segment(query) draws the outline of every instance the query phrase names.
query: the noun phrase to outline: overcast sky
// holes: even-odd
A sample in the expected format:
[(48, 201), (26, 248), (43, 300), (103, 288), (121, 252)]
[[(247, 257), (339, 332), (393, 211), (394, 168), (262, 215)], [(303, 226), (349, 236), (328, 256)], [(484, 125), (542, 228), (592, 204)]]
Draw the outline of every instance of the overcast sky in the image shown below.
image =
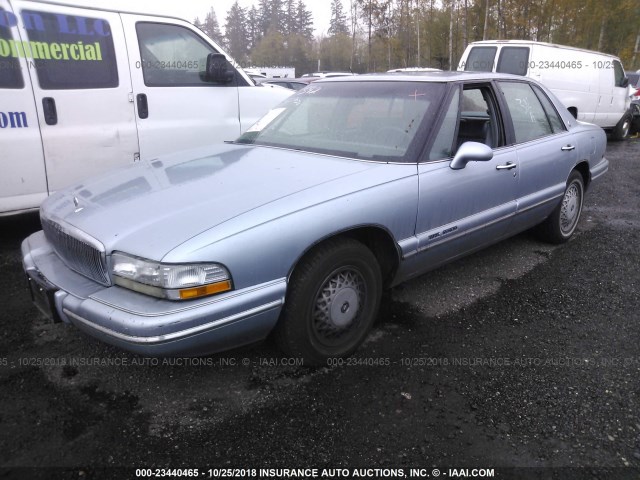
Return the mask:
[[(72, 3), (82, 3), (88, 5), (104, 5), (109, 8), (136, 11), (175, 16), (185, 19), (192, 23), (196, 16), (202, 21), (211, 7), (214, 9), (221, 28), (224, 28), (227, 13), (236, 0), (107, 0), (98, 1), (92, 0), (76, 0)], [(316, 36), (327, 31), (329, 27), (331, 0), (305, 0), (306, 8), (312, 12)], [(259, 0), (238, 0), (241, 7), (245, 8), (254, 5), (258, 8)], [(345, 7), (345, 13), (349, 10)]]

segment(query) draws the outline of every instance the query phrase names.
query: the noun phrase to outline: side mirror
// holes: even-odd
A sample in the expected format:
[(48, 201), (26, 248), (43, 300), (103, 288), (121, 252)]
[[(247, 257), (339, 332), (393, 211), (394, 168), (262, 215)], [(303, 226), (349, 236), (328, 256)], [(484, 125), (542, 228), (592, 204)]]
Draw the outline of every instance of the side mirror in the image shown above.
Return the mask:
[(622, 81), (621, 87), (626, 88), (628, 87), (629, 83), (629, 79), (628, 77), (624, 77), (624, 79)]
[(230, 83), (234, 77), (234, 69), (224, 55), (219, 53), (212, 53), (207, 56), (206, 75), (207, 80), (218, 83)]
[(450, 168), (456, 170), (465, 168), (466, 164), (471, 161), (490, 161), (493, 157), (493, 151), (491, 148), (484, 144), (476, 142), (464, 142), (459, 148), (450, 164)]

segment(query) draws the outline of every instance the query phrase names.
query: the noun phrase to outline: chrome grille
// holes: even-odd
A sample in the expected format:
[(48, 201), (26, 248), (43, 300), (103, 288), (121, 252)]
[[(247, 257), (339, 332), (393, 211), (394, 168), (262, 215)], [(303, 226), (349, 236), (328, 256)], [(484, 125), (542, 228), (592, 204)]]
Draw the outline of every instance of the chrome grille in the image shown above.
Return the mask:
[(97, 241), (92, 239), (82, 232), (71, 227), (66, 227), (50, 219), (41, 218), (42, 227), (46, 237), (53, 247), (54, 250), (67, 266), (77, 272), (95, 281), (104, 285), (110, 284), (104, 251), (102, 247)]

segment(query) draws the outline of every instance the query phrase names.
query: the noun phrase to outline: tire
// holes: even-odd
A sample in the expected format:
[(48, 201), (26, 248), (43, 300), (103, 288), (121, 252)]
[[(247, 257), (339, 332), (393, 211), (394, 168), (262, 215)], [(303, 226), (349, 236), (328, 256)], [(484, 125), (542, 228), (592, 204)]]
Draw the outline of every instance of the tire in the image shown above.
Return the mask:
[(612, 132), (612, 139), (617, 141), (621, 141), (625, 139), (629, 136), (629, 133), (633, 119), (632, 115), (628, 112), (626, 112), (615, 127)]
[(542, 239), (548, 242), (556, 244), (561, 244), (567, 242), (573, 234), (578, 224), (583, 205), (584, 195), (584, 181), (582, 176), (578, 171), (574, 170), (569, 176), (562, 200), (547, 219), (537, 227), (536, 232)]
[(361, 243), (351, 238), (327, 241), (307, 254), (293, 272), (290, 280), (284, 308), (274, 332), (275, 340), (281, 350), (292, 357), (302, 358), (305, 365), (326, 365), (329, 358), (349, 356), (364, 340), (375, 320), (380, 302), (382, 287), (382, 277), (379, 265), (373, 253)]
[(640, 132), (640, 104), (632, 104), (631, 108), (632, 110), (632, 120), (630, 132), (629, 131), (630, 135), (636, 134)]

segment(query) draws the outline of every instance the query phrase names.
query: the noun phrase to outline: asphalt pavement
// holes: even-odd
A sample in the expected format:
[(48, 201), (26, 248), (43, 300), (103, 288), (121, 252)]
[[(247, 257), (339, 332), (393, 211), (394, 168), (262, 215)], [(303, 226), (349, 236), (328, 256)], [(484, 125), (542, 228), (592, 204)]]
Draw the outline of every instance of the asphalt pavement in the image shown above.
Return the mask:
[[(550, 246), (525, 233), (386, 292), (376, 327), (356, 356), (315, 369), (299, 365), (297, 359), (283, 358), (271, 342), (214, 356), (194, 359), (145, 359), (103, 344), (64, 324), (49, 324), (30, 303), (18, 250), (22, 238), (39, 229), (37, 214), (0, 219), (0, 478), (136, 478), (136, 468), (168, 473), (164, 469), (198, 469), (198, 476), (281, 478), (299, 468), (305, 478), (342, 478), (360, 473), (370, 478), (490, 477), (497, 478), (640, 478), (640, 139), (608, 143), (609, 174), (587, 194), (582, 220), (573, 239), (563, 246)], [(188, 477), (188, 470), (174, 470), (169, 478)]]

